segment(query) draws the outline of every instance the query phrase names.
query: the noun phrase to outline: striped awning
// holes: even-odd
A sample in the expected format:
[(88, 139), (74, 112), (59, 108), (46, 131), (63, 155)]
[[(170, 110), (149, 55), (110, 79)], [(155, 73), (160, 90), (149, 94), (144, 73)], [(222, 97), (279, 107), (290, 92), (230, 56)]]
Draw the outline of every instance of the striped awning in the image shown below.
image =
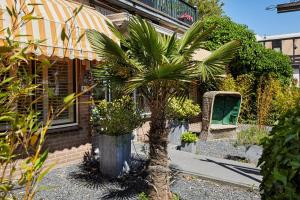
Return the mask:
[[(93, 29), (106, 34), (113, 40), (117, 41), (117, 39), (109, 29), (106, 23), (107, 18), (91, 7), (84, 6), (77, 16), (73, 20), (67, 21), (71, 16), (74, 16), (73, 11), (81, 6), (81, 4), (66, 0), (16, 0), (18, 10), (25, 1), (25, 5), (21, 15), (23, 16), (34, 8), (33, 16), (41, 18), (41, 19), (32, 20), (18, 29), (15, 34), (24, 35), (16, 38), (21, 44), (34, 40), (38, 40), (43, 41), (40, 46), (40, 48), (32, 49), (30, 53), (34, 53), (38, 56), (42, 55), (50, 57), (58, 57), (62, 58), (66, 57), (72, 59), (77, 58), (83, 60), (99, 60), (99, 59), (91, 47), (85, 34), (84, 34), (87, 29)], [(0, 30), (8, 27), (12, 27), (12, 20), (6, 8), (12, 8), (15, 1), (13, 0), (0, 0)], [(68, 41), (63, 42), (61, 35), (63, 28), (70, 37)], [(4, 38), (7, 33), (3, 31), (0, 34), (0, 38)], [(78, 40), (83, 33), (84, 35), (78, 43)]]

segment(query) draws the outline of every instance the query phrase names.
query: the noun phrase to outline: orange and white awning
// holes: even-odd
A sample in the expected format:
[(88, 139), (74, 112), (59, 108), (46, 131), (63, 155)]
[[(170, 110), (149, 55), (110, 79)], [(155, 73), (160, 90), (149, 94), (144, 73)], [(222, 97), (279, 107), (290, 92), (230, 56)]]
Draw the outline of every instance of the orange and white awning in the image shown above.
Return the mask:
[[(17, 35), (23, 35), (15, 39), (23, 43), (34, 40), (45, 40), (41, 43), (40, 48), (31, 51), (38, 56), (42, 55), (50, 57), (56, 56), (62, 58), (67, 57), (71, 59), (77, 58), (83, 60), (99, 60), (99, 59), (91, 47), (85, 34), (78, 43), (78, 39), (88, 29), (94, 29), (107, 35), (113, 40), (117, 41), (117, 39), (110, 30), (106, 23), (108, 19), (92, 7), (84, 6), (77, 16), (73, 20), (67, 21), (70, 17), (74, 16), (73, 12), (75, 9), (80, 7), (80, 4), (66, 0), (17, 0), (16, 8), (23, 7), (22, 11), (21, 16), (29, 12), (34, 8), (33, 16), (41, 18), (33, 20), (17, 29)], [(12, 8), (15, 1), (13, 0), (0, 0), (0, 30), (8, 27), (12, 27), (13, 22), (6, 8)], [(67, 34), (70, 34), (70, 39), (66, 42), (61, 41), (61, 35), (63, 28)], [(0, 36), (3, 40), (7, 33), (1, 30)], [(25, 7), (21, 5), (25, 2)]]

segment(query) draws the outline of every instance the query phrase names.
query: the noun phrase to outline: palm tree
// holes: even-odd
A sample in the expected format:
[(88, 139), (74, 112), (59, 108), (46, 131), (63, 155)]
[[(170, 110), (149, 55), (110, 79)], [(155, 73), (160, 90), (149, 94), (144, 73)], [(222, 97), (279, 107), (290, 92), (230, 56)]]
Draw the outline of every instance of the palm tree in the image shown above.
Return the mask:
[(150, 122), (149, 140), (150, 148), (149, 157), (150, 161), (147, 167), (150, 182), (152, 186), (149, 192), (150, 199), (170, 199), (169, 180), (169, 164), (167, 147), (168, 143), (168, 133), (166, 129), (166, 106), (170, 98), (175, 96), (184, 97), (188, 84), (196, 80), (206, 81), (213, 78), (217, 75), (224, 73), (225, 66), (229, 63), (238, 47), (240, 42), (234, 41), (226, 44), (211, 54), (208, 58), (203, 61), (191, 60), (196, 49), (203, 48), (205, 40), (211, 32), (212, 28), (204, 31), (202, 22), (197, 22), (185, 33), (181, 39), (178, 39), (175, 32), (172, 36), (163, 35), (157, 32), (153, 26), (145, 20), (135, 16), (129, 23), (128, 32), (125, 34), (120, 33), (112, 24), (108, 24), (113, 32), (120, 40), (120, 44), (114, 41), (104, 34), (93, 30), (87, 32), (88, 38), (94, 50), (102, 60), (101, 64), (93, 69), (95, 77), (102, 80), (119, 85), (125, 93), (131, 93), (135, 90), (139, 90), (146, 99), (149, 105), (151, 113)]

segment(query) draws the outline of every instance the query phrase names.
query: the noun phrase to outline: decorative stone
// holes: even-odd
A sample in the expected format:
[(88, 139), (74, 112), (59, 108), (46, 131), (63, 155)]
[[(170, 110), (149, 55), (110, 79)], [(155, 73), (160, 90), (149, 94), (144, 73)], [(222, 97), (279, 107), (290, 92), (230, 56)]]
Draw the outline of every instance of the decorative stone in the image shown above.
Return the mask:
[(100, 135), (100, 134), (94, 137), (97, 141), (92, 143), (97, 146), (95, 146), (95, 147), (99, 153), (98, 159), (100, 164), (100, 170), (103, 175), (110, 178), (115, 178), (123, 174), (123, 168), (129, 165), (130, 161), (131, 149), (131, 138), (132, 138), (131, 134), (127, 134), (118, 136)]
[(253, 145), (249, 147), (246, 151), (246, 158), (252, 163), (253, 163), (257, 164), (260, 157), (261, 157), (263, 150), (263, 148), (259, 146), (255, 145)]

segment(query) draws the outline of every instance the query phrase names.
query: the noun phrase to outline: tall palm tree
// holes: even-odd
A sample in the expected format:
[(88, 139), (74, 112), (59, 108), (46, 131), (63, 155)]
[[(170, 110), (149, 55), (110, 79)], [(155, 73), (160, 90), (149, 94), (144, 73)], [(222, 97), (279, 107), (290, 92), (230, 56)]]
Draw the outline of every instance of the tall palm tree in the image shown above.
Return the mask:
[(170, 98), (175, 96), (184, 97), (188, 84), (196, 80), (206, 81), (224, 73), (224, 69), (233, 57), (234, 53), (239, 46), (239, 42), (235, 41), (226, 44), (214, 52), (207, 58), (203, 61), (192, 60), (193, 55), (196, 50), (203, 47), (206, 39), (209, 35), (214, 27), (205, 31), (203, 29), (203, 23), (199, 21), (193, 24), (191, 28), (185, 33), (181, 39), (178, 39), (175, 32), (172, 36), (168, 36), (158, 33), (152, 25), (145, 20), (135, 16), (129, 23), (128, 32), (125, 34), (120, 33), (113, 25), (108, 23), (109, 27), (120, 40), (120, 44), (114, 41), (104, 34), (91, 30), (87, 31), (88, 38), (94, 50), (102, 60), (101, 64), (94, 69), (94, 76), (102, 80), (106, 80), (122, 87), (124, 92), (131, 93), (135, 90), (139, 90), (146, 99), (149, 105), (151, 113), (150, 122), (149, 140), (150, 148), (149, 157), (150, 161), (148, 167), (149, 179), (152, 186), (149, 192), (150, 199), (167, 199), (170, 197), (169, 182), (169, 164), (167, 148), (168, 142), (168, 133), (166, 130), (166, 106)]

